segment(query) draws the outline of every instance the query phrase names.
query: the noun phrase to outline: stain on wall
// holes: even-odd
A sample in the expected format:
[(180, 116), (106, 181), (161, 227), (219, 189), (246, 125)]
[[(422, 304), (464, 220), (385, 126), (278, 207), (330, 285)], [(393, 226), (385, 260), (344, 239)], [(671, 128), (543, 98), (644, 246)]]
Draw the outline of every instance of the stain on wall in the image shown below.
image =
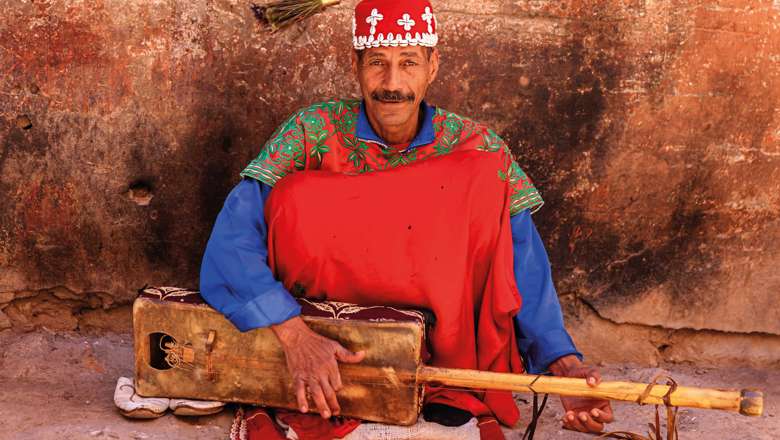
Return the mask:
[[(655, 1), (435, 0), (441, 31), (442, 71), (428, 98), (434, 104), (487, 123), (505, 138), (548, 202), (534, 218), (546, 243), (570, 327), (580, 346), (595, 359), (656, 361), (660, 359), (776, 363), (780, 323), (779, 291), (780, 193), (780, 10), (771, 0)], [(147, 283), (196, 286), (201, 255), (217, 212), (241, 170), (285, 116), (310, 102), (359, 93), (349, 71), (351, 0), (284, 32), (270, 34), (256, 23), (248, 2), (233, 0), (155, 1), (0, 0), (5, 15), (0, 20), (0, 275), (0, 328), (100, 326), (99, 310), (114, 317), (130, 303), (136, 289)], [(614, 354), (615, 341), (633, 346)]]

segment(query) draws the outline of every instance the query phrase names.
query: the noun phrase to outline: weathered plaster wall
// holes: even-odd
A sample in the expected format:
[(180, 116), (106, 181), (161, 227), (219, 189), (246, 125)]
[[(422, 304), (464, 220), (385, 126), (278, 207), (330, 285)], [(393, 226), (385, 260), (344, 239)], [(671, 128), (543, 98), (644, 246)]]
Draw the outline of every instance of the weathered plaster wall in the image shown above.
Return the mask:
[[(441, 28), (442, 73), (429, 98), (435, 104), (489, 123), (510, 142), (522, 165), (539, 186), (548, 204), (534, 217), (546, 241), (571, 329), (581, 348), (595, 359), (655, 362), (662, 360), (772, 364), (780, 363), (780, 272), (774, 268), (780, 263), (780, 109), (780, 3), (776, 0), (656, 0), (558, 1), (441, 0), (435, 3)], [(351, 0), (288, 31), (271, 35), (257, 25), (247, 2), (235, 0), (0, 0), (0, 229), (0, 327), (128, 327), (127, 307), (136, 289), (146, 283), (196, 286), (200, 256), (216, 213), (240, 171), (284, 117), (312, 101), (358, 93), (348, 69)]]

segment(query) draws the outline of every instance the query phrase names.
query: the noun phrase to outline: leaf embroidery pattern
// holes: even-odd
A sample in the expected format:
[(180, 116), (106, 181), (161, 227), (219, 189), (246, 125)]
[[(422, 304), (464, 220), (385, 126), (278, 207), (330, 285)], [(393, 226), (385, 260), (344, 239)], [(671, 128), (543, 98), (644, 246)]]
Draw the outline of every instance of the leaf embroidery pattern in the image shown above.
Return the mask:
[(252, 162), (241, 172), (242, 176), (255, 178), (272, 185), (289, 173), (297, 170), (312, 169), (336, 170), (350, 175), (394, 168), (430, 158), (468, 149), (503, 155), (503, 167), (496, 171), (497, 178), (507, 183), (511, 198), (510, 212), (514, 214), (524, 209), (538, 209), (543, 202), (538, 192), (528, 177), (513, 159), (509, 147), (496, 133), (482, 124), (436, 107), (432, 122), (435, 140), (431, 143), (414, 148), (404, 153), (389, 150), (375, 143), (362, 141), (355, 135), (360, 105), (359, 100), (337, 100), (315, 104), (301, 110), (283, 123)]

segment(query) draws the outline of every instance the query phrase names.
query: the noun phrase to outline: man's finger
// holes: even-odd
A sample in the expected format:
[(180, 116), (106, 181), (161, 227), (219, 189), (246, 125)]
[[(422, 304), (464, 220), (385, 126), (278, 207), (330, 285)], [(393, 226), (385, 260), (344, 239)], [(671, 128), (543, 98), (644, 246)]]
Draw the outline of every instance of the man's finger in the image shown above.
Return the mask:
[(603, 429), (603, 424), (593, 420), (588, 413), (583, 411), (579, 413), (578, 417), (583, 426), (590, 432), (595, 433), (601, 432)]
[(349, 363), (356, 363), (360, 362), (364, 359), (365, 355), (365, 351), (353, 352), (339, 345), (338, 349), (336, 351), (336, 357), (339, 361)]
[(330, 408), (329, 408), (323, 393), (323, 391), (318, 381), (313, 379), (308, 382), (309, 389), (312, 395), (313, 400), (317, 407), (319, 412), (323, 418), (329, 418), (331, 415)]
[(306, 387), (305, 383), (302, 379), (298, 378), (295, 381), (295, 392), (297, 400), (299, 410), (303, 413), (308, 412), (308, 404), (306, 394)]
[(339, 371), (337, 362), (334, 360), (331, 364), (329, 369), (328, 376), (328, 380), (330, 384), (334, 391), (338, 392), (343, 386), (340, 375), (340, 371)]
[(591, 369), (587, 372), (586, 379), (589, 386), (594, 387), (600, 384), (601, 382), (601, 376), (598, 370), (592, 369)]
[(320, 379), (320, 385), (326, 400), (331, 411), (333, 415), (338, 415), (340, 409), (335, 392), (329, 381), (328, 375), (323, 375)]
[(569, 411), (564, 417), (563, 423), (565, 428), (568, 429), (581, 432), (587, 432), (587, 428), (585, 428), (576, 416), (573, 411)]
[(608, 404), (604, 409), (595, 408), (591, 410), (591, 414), (593, 419), (599, 422), (604, 423), (609, 423), (613, 422), (614, 418), (611, 408)]

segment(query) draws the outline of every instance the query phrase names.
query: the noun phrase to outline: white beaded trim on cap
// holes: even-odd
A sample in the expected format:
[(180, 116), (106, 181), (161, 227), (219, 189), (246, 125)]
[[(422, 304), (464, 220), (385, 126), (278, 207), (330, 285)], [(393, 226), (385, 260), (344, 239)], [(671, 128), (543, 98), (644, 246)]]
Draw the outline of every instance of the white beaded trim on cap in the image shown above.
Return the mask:
[(429, 33), (416, 33), (413, 35), (408, 32), (406, 34), (400, 33), (396, 35), (389, 33), (386, 36), (380, 33), (375, 37), (374, 35), (364, 36), (353, 36), (353, 45), (356, 50), (361, 50), (372, 47), (404, 46), (418, 46), (435, 47), (438, 42), (438, 35)]

